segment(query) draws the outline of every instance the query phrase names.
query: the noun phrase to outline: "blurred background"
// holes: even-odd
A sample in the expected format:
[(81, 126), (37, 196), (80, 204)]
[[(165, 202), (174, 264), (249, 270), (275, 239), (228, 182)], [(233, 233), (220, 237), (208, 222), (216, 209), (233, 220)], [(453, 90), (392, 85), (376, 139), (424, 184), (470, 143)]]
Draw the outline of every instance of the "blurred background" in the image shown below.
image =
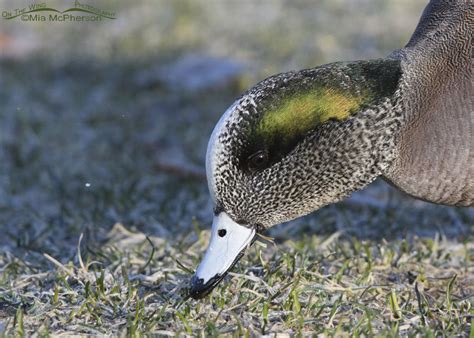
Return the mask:
[[(84, 233), (89, 243), (100, 243), (115, 223), (119, 222), (129, 229), (174, 241), (179, 240), (198, 224), (202, 229), (210, 226), (212, 208), (205, 179), (204, 159), (208, 138), (215, 123), (230, 104), (244, 91), (259, 81), (276, 73), (311, 67), (334, 61), (383, 57), (406, 43), (414, 30), (426, 1), (398, 0), (337, 0), (301, 1), (278, 0), (250, 1), (185, 0), (88, 2), (82, 2), (113, 13), (116, 19), (103, 18), (100, 22), (37, 22), (0, 18), (0, 250), (31, 259), (45, 251), (64, 262), (75, 255), (79, 234)], [(376, 237), (396, 238), (409, 232), (430, 236), (436, 232), (463, 240), (472, 234), (473, 210), (436, 206), (406, 197), (380, 180), (344, 202), (328, 207), (298, 221), (276, 227), (270, 234), (276, 238), (301, 237), (308, 233), (329, 233), (340, 231), (363, 238)], [(29, 6), (29, 1), (0, 1), (0, 12)], [(74, 1), (47, 1), (48, 7), (63, 10), (74, 5)]]

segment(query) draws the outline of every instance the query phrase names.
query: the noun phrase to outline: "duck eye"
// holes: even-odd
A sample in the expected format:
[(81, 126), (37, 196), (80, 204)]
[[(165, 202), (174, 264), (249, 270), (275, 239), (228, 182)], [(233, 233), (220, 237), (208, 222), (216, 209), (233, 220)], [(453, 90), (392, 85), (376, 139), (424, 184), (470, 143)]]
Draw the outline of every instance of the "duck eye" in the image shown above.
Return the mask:
[(220, 229), (218, 230), (218, 234), (220, 237), (224, 237), (226, 234), (228, 232), (224, 229)]
[(261, 150), (255, 153), (248, 157), (248, 165), (249, 169), (254, 170), (261, 169), (265, 167), (268, 161), (268, 155), (266, 151)]

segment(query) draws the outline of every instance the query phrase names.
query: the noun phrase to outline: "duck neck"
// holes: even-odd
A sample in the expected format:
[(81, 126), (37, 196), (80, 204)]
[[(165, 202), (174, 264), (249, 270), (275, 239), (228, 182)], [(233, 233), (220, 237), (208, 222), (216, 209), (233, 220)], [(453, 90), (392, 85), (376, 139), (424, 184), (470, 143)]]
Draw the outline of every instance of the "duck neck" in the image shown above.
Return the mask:
[(432, 88), (448, 90), (459, 83), (459, 75), (466, 80), (471, 68), (471, 59), (472, 37), (474, 21), (474, 3), (470, 0), (434, 0), (427, 5), (412, 37), (404, 48), (395, 52), (390, 56), (400, 60), (403, 71), (403, 82), (406, 89), (404, 93), (405, 100), (411, 104), (405, 112), (411, 120), (417, 119), (421, 115), (427, 113), (425, 108), (427, 100), (438, 94)]

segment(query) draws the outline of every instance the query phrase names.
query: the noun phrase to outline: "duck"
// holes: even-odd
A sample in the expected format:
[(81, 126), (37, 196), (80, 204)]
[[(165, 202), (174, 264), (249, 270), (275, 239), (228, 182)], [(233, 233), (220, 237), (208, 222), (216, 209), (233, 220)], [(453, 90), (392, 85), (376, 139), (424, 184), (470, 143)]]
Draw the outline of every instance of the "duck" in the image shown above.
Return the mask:
[(212, 132), (206, 153), (206, 175), (214, 210), (209, 247), (190, 282), (189, 296), (199, 300), (212, 292), (256, 239), (257, 235), (273, 226), (313, 212), (326, 205), (338, 202), (380, 177), (412, 197), (438, 204), (468, 207), (474, 205), (474, 102), (471, 52), (474, 22), (474, 3), (463, 0), (430, 0), (413, 34), (406, 46), (381, 59), (329, 63), (313, 68), (279, 74), (269, 77), (245, 92), (225, 111)]

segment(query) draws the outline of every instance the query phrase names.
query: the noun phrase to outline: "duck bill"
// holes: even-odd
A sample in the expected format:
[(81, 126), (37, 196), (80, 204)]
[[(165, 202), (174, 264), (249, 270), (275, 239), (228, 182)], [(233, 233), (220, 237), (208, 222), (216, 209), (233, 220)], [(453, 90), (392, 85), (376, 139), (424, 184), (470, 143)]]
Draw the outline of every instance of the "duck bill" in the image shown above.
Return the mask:
[(225, 212), (222, 212), (214, 218), (212, 226), (210, 243), (202, 261), (198, 267), (195, 274), (191, 280), (190, 296), (195, 299), (199, 299), (204, 297), (209, 294), (218, 283), (224, 278), (227, 273), (243, 255), (246, 248), (252, 244), (256, 236), (256, 230), (253, 228), (248, 228), (233, 221)]

